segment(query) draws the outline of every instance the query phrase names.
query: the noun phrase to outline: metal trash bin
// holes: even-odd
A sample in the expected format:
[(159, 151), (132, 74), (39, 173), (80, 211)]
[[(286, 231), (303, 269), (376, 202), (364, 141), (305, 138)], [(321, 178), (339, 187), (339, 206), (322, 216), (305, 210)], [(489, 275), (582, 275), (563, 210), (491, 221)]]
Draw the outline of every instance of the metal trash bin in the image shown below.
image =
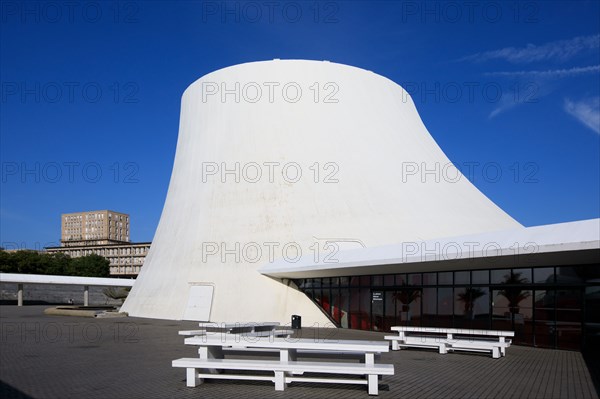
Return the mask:
[(292, 315), (291, 320), (292, 329), (301, 329), (301, 316), (297, 315)]

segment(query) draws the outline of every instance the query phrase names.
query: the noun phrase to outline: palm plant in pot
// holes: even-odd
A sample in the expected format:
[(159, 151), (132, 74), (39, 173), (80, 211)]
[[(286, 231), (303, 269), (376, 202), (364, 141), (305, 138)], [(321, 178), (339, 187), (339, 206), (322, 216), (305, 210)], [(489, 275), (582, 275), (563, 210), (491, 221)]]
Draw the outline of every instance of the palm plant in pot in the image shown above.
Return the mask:
[(530, 291), (524, 289), (519, 285), (528, 284), (529, 280), (525, 277), (521, 277), (522, 273), (511, 273), (505, 276), (505, 280), (502, 284), (507, 286), (497, 293), (508, 300), (508, 305), (511, 316), (511, 322), (514, 329), (515, 316), (520, 310), (520, 302), (531, 296)]
[(475, 303), (478, 299), (486, 295), (486, 292), (480, 288), (476, 287), (468, 287), (462, 292), (457, 295), (459, 301), (463, 302), (464, 306), (464, 314), (468, 319), (473, 320), (474, 318), (474, 313), (473, 311)]
[(402, 284), (403, 287), (393, 294), (394, 300), (401, 303), (401, 311), (407, 313), (407, 321), (411, 320), (410, 319), (410, 304), (416, 300), (421, 297), (421, 290), (407, 284)]

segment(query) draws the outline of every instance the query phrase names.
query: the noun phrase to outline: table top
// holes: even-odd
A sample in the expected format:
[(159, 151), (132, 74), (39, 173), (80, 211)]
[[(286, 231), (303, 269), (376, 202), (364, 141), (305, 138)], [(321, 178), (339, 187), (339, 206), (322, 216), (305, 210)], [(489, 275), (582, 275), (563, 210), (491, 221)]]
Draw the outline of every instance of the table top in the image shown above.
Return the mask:
[(267, 348), (290, 349), (307, 349), (331, 351), (345, 351), (369, 353), (389, 352), (389, 341), (342, 340), (322, 340), (308, 339), (286, 338), (260, 337), (252, 337), (248, 338), (238, 335), (223, 335), (221, 336), (201, 336), (186, 338), (184, 344), (203, 346), (221, 346), (245, 348)]
[(257, 327), (276, 327), (281, 324), (278, 322), (254, 322), (240, 323), (242, 322), (234, 323), (230, 323), (222, 322), (224, 323), (212, 322), (203, 322), (199, 323), (199, 328), (221, 329), (225, 330), (226, 329), (245, 328), (252, 327), (250, 328)]

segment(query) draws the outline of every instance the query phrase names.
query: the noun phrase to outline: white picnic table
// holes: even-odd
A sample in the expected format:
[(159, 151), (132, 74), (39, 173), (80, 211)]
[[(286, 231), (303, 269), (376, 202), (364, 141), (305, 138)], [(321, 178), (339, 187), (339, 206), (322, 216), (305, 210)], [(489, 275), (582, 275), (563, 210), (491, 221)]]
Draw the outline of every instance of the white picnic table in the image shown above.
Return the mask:
[(414, 347), (437, 348), (440, 354), (445, 354), (449, 351), (456, 351), (454, 350), (481, 352), (491, 352), (493, 358), (498, 358), (506, 355), (506, 348), (513, 342), (507, 337), (514, 337), (514, 331), (494, 330), (449, 328), (437, 327), (427, 327), (397, 326), (390, 329), (399, 333), (397, 336), (386, 336), (385, 339), (392, 341), (392, 350), (400, 350), (400, 347)]
[[(384, 341), (340, 340), (325, 340), (265, 337), (256, 336), (248, 337), (237, 334), (223, 334), (219, 336), (207, 335), (185, 338), (185, 344), (198, 346), (199, 358), (184, 358), (173, 361), (173, 367), (183, 367), (187, 369), (187, 386), (196, 386), (205, 378), (267, 380), (275, 382), (275, 390), (283, 390), (287, 383), (299, 381), (306, 382), (360, 384), (367, 384), (369, 394), (378, 395), (378, 375), (394, 375), (394, 366), (390, 364), (376, 364), (375, 359), (378, 354), (389, 351), (389, 343)], [(364, 363), (312, 361), (297, 361), (298, 352), (305, 350), (328, 355), (347, 352), (358, 353), (364, 356)], [(225, 359), (222, 352), (226, 349), (256, 349), (258, 348), (279, 352), (279, 360), (267, 360)], [(274, 377), (258, 375), (219, 374), (216, 370), (251, 370), (274, 371)], [(303, 377), (304, 372), (332, 374), (344, 374), (365, 376), (368, 378), (351, 379)]]

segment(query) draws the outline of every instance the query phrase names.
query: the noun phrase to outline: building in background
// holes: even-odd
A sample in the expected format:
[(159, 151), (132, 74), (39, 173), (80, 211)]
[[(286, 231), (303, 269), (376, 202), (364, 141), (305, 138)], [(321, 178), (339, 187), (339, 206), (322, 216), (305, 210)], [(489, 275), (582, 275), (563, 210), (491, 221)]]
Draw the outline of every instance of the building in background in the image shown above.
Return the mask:
[(92, 211), (62, 214), (61, 233), (61, 242), (62, 246), (101, 245), (126, 243), (130, 242), (130, 218), (128, 214), (121, 213), (108, 210), (102, 210), (100, 211)]
[(62, 214), (61, 219), (61, 247), (47, 247), (46, 250), (50, 253), (62, 252), (73, 258), (95, 254), (107, 258), (110, 263), (110, 274), (116, 276), (138, 276), (150, 247), (151, 242), (134, 243), (130, 242), (130, 218), (128, 214), (107, 210), (92, 211)]

